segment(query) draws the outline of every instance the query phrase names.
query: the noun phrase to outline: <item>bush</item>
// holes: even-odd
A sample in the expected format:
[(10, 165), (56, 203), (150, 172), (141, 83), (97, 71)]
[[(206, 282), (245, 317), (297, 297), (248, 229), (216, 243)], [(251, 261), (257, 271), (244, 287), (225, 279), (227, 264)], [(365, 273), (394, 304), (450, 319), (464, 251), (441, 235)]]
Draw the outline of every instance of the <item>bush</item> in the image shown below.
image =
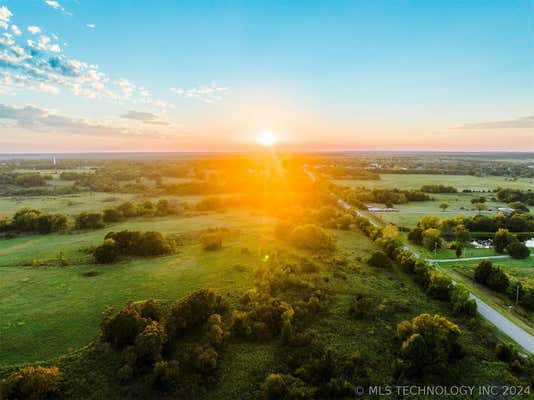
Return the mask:
[(368, 260), (368, 264), (375, 267), (384, 268), (391, 268), (392, 266), (392, 262), (391, 260), (384, 252), (380, 251), (375, 251), (370, 257)]
[(290, 240), (293, 245), (299, 248), (314, 251), (318, 251), (325, 250), (329, 251), (335, 248), (333, 239), (325, 230), (318, 226), (313, 224), (306, 224), (308, 225), (297, 226), (292, 232), (290, 236)]
[(429, 284), (432, 269), (428, 263), (422, 260), (417, 260), (414, 267), (414, 272), (415, 276), (414, 279), (417, 283), (426, 288)]
[(138, 363), (142, 365), (151, 365), (161, 360), (161, 354), (163, 347), (167, 340), (167, 336), (163, 326), (156, 321), (152, 321), (139, 333), (135, 339), (134, 348)]
[(199, 372), (203, 374), (208, 374), (212, 373), (215, 369), (217, 365), (218, 354), (213, 347), (209, 346), (203, 347), (198, 346), (193, 349), (191, 356), (191, 362), (194, 368)]
[(208, 340), (212, 346), (218, 346), (223, 342), (224, 338), (224, 333), (223, 329), (221, 316), (218, 314), (212, 314), (208, 319)]
[(171, 309), (167, 326), (170, 334), (177, 335), (189, 328), (200, 325), (206, 321), (211, 314), (222, 312), (225, 308), (221, 297), (216, 294), (212, 289), (202, 289), (194, 292), (182, 299), (176, 302)]
[(422, 244), (426, 249), (431, 250), (439, 249), (443, 247), (443, 240), (441, 237), (441, 231), (435, 228), (428, 228), (423, 233), (423, 237)]
[(509, 233), (510, 232), (506, 229), (499, 229), (495, 234), (493, 240), (493, 245), (496, 251), (500, 253), (503, 253), (512, 240), (513, 239), (513, 235)]
[(111, 223), (120, 221), (122, 219), (122, 215), (121, 212), (114, 208), (108, 208), (103, 211), (103, 215), (102, 218), (105, 223)]
[(529, 257), (530, 255), (530, 249), (522, 242), (516, 239), (507, 245), (506, 249), (508, 253), (512, 258), (519, 259), (524, 259)]
[(160, 361), (155, 364), (152, 375), (152, 380), (154, 387), (165, 390), (169, 390), (177, 387), (181, 380), (182, 375), (179, 363), (174, 360), (170, 361)]
[(103, 222), (101, 213), (93, 213), (83, 212), (76, 217), (75, 224), (76, 229), (81, 229), (79, 230), (88, 229), (98, 229), (104, 227), (104, 223)]
[(137, 209), (135, 205), (133, 203), (129, 202), (125, 202), (116, 207), (118, 208), (117, 209), (124, 217), (129, 218), (137, 216)]
[(474, 299), (470, 299), (468, 290), (458, 284), (451, 288), (450, 295), (450, 300), (452, 308), (455, 313), (470, 316), (472, 317), (476, 315), (477, 307), (476, 301)]
[(508, 287), (510, 282), (508, 277), (504, 271), (499, 267), (493, 267), (487, 279), (486, 284), (490, 288), (499, 292), (505, 293)]
[(57, 367), (47, 368), (38, 366), (24, 368), (6, 378), (0, 382), (0, 394), (1, 398), (12, 399), (23, 399), (36, 400), (46, 398), (58, 392), (62, 375)]
[(132, 303), (128, 303), (119, 313), (114, 316), (109, 315), (104, 318), (101, 324), (101, 329), (103, 340), (109, 343), (116, 349), (122, 349), (129, 345), (133, 345), (137, 336), (144, 328), (148, 322), (146, 319), (142, 318), (138, 310), (134, 307)]
[(428, 291), (430, 296), (437, 299), (449, 301), (450, 297), (450, 291), (452, 287), (452, 282), (450, 278), (445, 275), (438, 272), (431, 272), (430, 279), (428, 287)]
[(103, 264), (111, 263), (115, 262), (118, 258), (120, 254), (119, 249), (116, 243), (113, 239), (106, 239), (103, 244), (95, 248), (93, 252), (93, 256), (96, 262)]
[(220, 231), (207, 231), (209, 232), (204, 232), (199, 236), (199, 240), (203, 249), (205, 250), (212, 251), (220, 249), (222, 247), (223, 239), (223, 233)]
[(495, 352), (498, 359), (504, 362), (509, 362), (513, 360), (511, 359), (517, 358), (518, 355), (517, 352), (513, 346), (509, 344), (505, 343), (498, 343), (495, 348)]
[(485, 261), (481, 261), (475, 269), (474, 274), (474, 280), (479, 283), (486, 284), (488, 277), (493, 269), (493, 265), (492, 265), (491, 261), (483, 260)]
[(401, 372), (408, 376), (418, 376), (424, 373), (431, 367), (436, 367), (439, 369), (447, 368), (451, 360), (458, 358), (463, 354), (458, 340), (461, 334), (459, 327), (444, 317), (439, 315), (422, 314), (409, 321), (405, 321), (398, 325), (397, 330), (397, 335), (402, 342), (401, 349), (401, 357), (404, 368)]

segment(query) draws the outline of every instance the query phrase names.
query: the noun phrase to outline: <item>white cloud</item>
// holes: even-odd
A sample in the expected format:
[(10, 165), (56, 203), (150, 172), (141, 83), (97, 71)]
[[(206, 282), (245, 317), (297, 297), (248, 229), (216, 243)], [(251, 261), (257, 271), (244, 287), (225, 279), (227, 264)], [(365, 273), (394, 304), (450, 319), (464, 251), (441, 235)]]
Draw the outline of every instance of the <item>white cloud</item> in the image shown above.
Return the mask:
[(41, 33), (41, 29), (37, 26), (28, 26), (27, 29), (30, 33), (35, 34)]
[(0, 27), (4, 29), (8, 29), (8, 24), (12, 15), (13, 15), (9, 9), (5, 6), (1, 6), (3, 7), (0, 7)]
[(11, 28), (14, 34), (18, 36), (20, 36), (22, 33), (18, 26), (16, 25), (12, 25)]
[(213, 103), (222, 100), (227, 93), (230, 89), (226, 87), (220, 87), (213, 85), (209, 86), (205, 86), (196, 88), (187, 89), (181, 88), (171, 88), (170, 90), (174, 93), (185, 97), (197, 99), (206, 103)]
[(68, 15), (72, 15), (71, 13), (66, 11), (65, 9), (58, 1), (54, 0), (45, 0), (45, 3), (49, 6), (56, 10), (58, 10)]
[(86, 28), (87, 27), (91, 29), (97, 28), (96, 27), (96, 25), (91, 23), (87, 23), (89, 24), (86, 24)]
[(60, 46), (58, 44), (54, 44), (50, 46), (49, 45), (49, 50), (52, 52), (59, 53), (61, 50)]

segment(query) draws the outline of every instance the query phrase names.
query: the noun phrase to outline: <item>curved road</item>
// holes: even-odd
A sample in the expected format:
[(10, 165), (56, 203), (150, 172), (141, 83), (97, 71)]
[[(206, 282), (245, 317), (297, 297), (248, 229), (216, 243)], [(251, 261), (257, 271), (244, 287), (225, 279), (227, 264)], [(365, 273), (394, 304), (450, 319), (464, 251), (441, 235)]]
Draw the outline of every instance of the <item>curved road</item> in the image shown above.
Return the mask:
[[(518, 344), (529, 353), (534, 354), (534, 336), (529, 333), (504, 316), (472, 293), (470, 293), (470, 298), (474, 299), (477, 305), (477, 310), (479, 314), (491, 323), (498, 329)], [(465, 261), (487, 259), (492, 259), (507, 258), (510, 256), (504, 255), (505, 256), (474, 257), (468, 258), (435, 260), (427, 259), (427, 261), (437, 263), (441, 262), (460, 261)], [(338, 197), (338, 205), (347, 210), (353, 208), (347, 203)], [(309, 176), (313, 183), (316, 177), (309, 171), (304, 168), (305, 173)], [(411, 250), (415, 256), (419, 258), (419, 254), (413, 249), (406, 245), (403, 248)], [(364, 217), (363, 213), (357, 210), (356, 212), (359, 216)], [(376, 226), (374, 221), (369, 222)]]

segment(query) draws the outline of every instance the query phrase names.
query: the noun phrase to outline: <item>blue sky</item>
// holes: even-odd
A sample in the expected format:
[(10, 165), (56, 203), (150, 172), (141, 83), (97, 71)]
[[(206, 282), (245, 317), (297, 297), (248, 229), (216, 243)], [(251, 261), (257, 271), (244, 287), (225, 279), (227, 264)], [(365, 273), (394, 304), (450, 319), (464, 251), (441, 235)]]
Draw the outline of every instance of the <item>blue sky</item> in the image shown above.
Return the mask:
[(179, 150), (239, 150), (253, 147), (255, 134), (265, 128), (276, 132), (283, 146), (294, 149), (534, 150), (534, 1), (525, 1), (252, 1), (190, 1), (0, 0), (0, 152), (23, 151)]

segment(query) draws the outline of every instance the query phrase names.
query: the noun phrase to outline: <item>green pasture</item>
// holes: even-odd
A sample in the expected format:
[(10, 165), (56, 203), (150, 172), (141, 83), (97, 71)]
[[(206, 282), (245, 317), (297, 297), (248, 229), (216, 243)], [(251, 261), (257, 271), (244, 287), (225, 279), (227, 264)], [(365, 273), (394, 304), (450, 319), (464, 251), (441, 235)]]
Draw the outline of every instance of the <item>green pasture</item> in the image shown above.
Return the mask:
[(500, 176), (489, 176), (479, 177), (468, 175), (442, 175), (420, 174), (380, 174), (380, 180), (335, 180), (334, 182), (342, 185), (354, 187), (381, 188), (418, 189), (422, 186), (428, 184), (438, 184), (455, 187), (460, 191), (467, 189), (477, 191), (492, 191), (500, 187), (512, 188), (526, 190), (534, 188), (534, 178), (519, 178), (516, 180)]

